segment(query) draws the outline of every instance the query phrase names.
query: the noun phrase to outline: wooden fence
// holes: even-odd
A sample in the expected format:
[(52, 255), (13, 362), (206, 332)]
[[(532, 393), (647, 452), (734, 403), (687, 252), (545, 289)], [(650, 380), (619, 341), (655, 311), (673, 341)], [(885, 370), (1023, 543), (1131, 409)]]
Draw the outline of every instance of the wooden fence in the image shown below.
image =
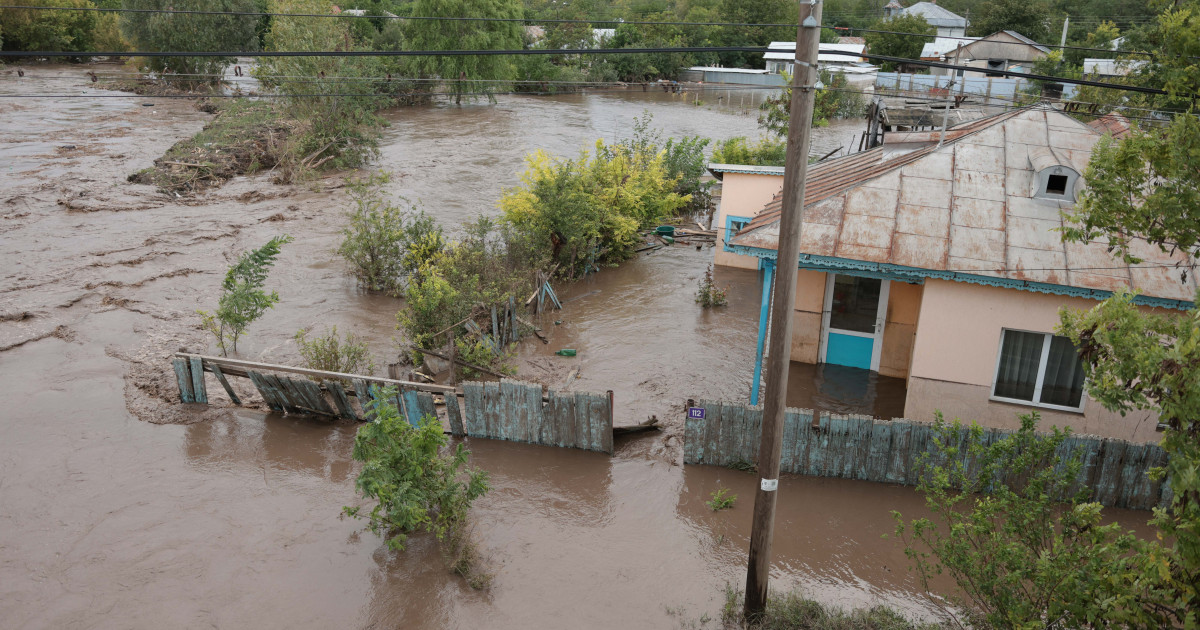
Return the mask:
[(505, 379), (499, 382), (471, 382), (463, 384), (463, 397), (465, 405), (465, 429), (468, 436), (508, 440), (613, 453), (612, 392), (597, 394), (582, 392), (549, 392), (543, 397), (541, 385)]
[(540, 385), (505, 379), (500, 382), (465, 382), (460, 391), (452, 387), (197, 355), (177, 354), (172, 360), (182, 403), (208, 403), (205, 372), (211, 373), (236, 405), (242, 402), (229, 382), (228, 377), (248, 377), (270, 410), (285, 413), (312, 414), (364, 421), (371, 420), (372, 409), (363, 402), (382, 398), (386, 387), (395, 388), (390, 401), (414, 426), (425, 415), (439, 416), (437, 394), (442, 398), (446, 422), (452, 435), (508, 440), (613, 453), (612, 391), (605, 394), (543, 392)]
[[(812, 410), (789, 409), (785, 412), (780, 470), (788, 473), (915, 485), (919, 480), (916, 462), (933, 444), (933, 425), (901, 419), (886, 421), (864, 416), (846, 416), (821, 413), (814, 424)], [(1081, 455), (1083, 467), (1076, 484), (1092, 489), (1094, 500), (1104, 505), (1134, 509), (1148, 509), (1170, 503), (1168, 484), (1148, 478), (1148, 470), (1166, 464), (1166, 454), (1159, 446), (1073, 434), (1060, 446), (1058, 454), (1063, 461), (1073, 454)], [(684, 463), (740, 467), (753, 466), (757, 461), (763, 414), (762, 406), (704, 400), (687, 404), (689, 408), (703, 409), (703, 418), (693, 418), (690, 412), (685, 424)], [(989, 444), (1012, 432), (1004, 429), (984, 429), (982, 439)]]

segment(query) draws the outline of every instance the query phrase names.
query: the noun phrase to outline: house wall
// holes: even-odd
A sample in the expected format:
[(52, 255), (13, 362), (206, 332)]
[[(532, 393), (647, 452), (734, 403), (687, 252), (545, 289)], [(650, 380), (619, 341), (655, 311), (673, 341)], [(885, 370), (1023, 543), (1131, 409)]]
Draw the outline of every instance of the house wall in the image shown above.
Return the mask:
[(724, 251), (724, 244), (728, 236), (726, 229), (727, 217), (731, 215), (748, 218), (753, 218), (782, 189), (783, 177), (779, 175), (771, 175), (724, 173), (721, 188), (721, 196), (715, 212), (712, 226), (717, 232), (717, 246), (715, 247), (714, 264), (749, 269), (758, 269), (758, 258)]
[[(891, 282), (880, 360), (879, 373), (885, 376), (903, 378), (908, 377), (922, 298), (922, 286), (898, 282)], [(793, 314), (793, 331), (790, 357), (792, 361), (814, 364), (819, 362), (819, 349), (827, 273), (801, 269), (798, 273), (796, 285), (796, 297)]]
[(796, 296), (793, 314), (793, 330), (790, 360), (811, 364), (818, 364), (822, 317), (827, 273), (802, 269), (798, 273), (796, 285)]
[[(1025, 65), (1034, 60), (1044, 58), (1046, 54), (1036, 48), (1003, 33), (999, 33), (982, 40), (977, 41), (963, 47), (961, 52), (963, 60), (981, 60), (985, 61), (990, 58), (1007, 60), (1011, 63), (1016, 62), (1026, 62)], [(952, 51), (946, 55), (947, 62), (954, 63), (957, 51)]]
[(1066, 412), (989, 400), (994, 378), (1002, 328), (1009, 328), (1052, 333), (1059, 322), (1059, 308), (1086, 309), (1096, 305), (1094, 300), (938, 280), (927, 279), (920, 299), (919, 326), (915, 337), (904, 417), (914, 420), (929, 420), (938, 409), (949, 419), (974, 420), (987, 427), (1018, 428), (1018, 415), (1037, 409), (1042, 415), (1042, 426), (1070, 426), (1074, 432), (1141, 442), (1155, 442), (1162, 436), (1156, 431), (1157, 415), (1138, 410), (1125, 416), (1105, 410), (1099, 403), (1085, 396), (1082, 413)]

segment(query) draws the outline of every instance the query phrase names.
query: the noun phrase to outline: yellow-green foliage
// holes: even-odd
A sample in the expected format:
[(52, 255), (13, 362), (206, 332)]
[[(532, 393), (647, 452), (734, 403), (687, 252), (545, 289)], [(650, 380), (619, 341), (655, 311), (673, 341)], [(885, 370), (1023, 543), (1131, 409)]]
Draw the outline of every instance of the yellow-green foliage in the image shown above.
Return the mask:
[(592, 264), (615, 264), (629, 257), (637, 240), (637, 231), (675, 214), (690, 201), (690, 196), (674, 192), (678, 177), (669, 177), (664, 152), (650, 154), (637, 148), (606, 146), (603, 141), (597, 141), (594, 152), (584, 151), (574, 160), (557, 158), (541, 151), (526, 156), (527, 168), (518, 187), (506, 190), (500, 203), (504, 219), (552, 254), (564, 276), (584, 274)]

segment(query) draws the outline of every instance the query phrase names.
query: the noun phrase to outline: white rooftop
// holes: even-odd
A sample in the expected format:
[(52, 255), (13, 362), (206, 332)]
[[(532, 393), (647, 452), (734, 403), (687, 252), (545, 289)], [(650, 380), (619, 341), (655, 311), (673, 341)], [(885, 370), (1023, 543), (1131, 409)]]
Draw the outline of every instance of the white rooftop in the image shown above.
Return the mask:
[(980, 39), (975, 37), (947, 38), (939, 37), (933, 41), (925, 44), (920, 55), (921, 59), (939, 59), (945, 55), (955, 50), (960, 44), (964, 46)]
[[(853, 53), (861, 56), (865, 51), (865, 44), (853, 44), (819, 43), (818, 62), (832, 62), (851, 63), (865, 61), (860, 57), (851, 55), (834, 53)], [(769, 46), (769, 52), (765, 53), (764, 58), (770, 60), (778, 60), (793, 61), (795, 57), (796, 42), (771, 42)]]

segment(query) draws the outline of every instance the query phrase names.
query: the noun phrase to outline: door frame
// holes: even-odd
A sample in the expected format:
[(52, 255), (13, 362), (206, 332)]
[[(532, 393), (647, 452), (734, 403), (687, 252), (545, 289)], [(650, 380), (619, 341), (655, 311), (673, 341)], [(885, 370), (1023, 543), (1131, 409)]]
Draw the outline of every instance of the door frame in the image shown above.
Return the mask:
[[(881, 282), (874, 334), (837, 329), (838, 334), (842, 334), (873, 339), (870, 370), (878, 372), (881, 356), (883, 333), (886, 326), (886, 318), (890, 289), (890, 280), (879, 278)], [(820, 363), (826, 363), (834, 283), (837, 272), (826, 272), (826, 281), (822, 312), (818, 359)], [(851, 274), (841, 274), (852, 278)]]

